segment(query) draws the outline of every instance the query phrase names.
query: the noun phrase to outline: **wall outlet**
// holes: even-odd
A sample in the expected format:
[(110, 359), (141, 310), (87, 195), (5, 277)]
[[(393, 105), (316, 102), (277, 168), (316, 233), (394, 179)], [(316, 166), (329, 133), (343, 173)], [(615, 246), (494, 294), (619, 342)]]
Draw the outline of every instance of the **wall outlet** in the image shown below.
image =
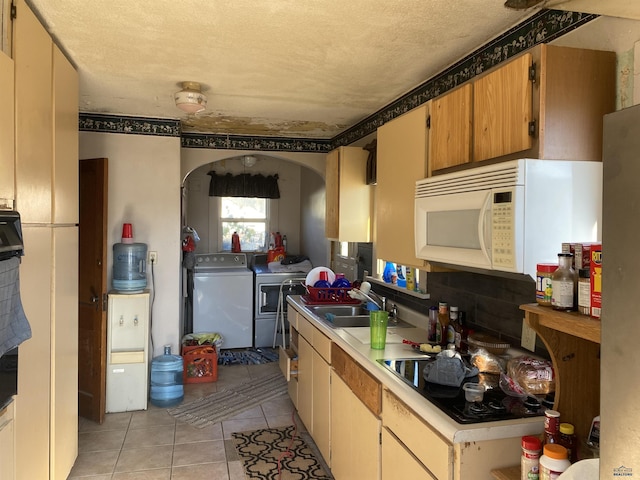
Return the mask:
[(149, 251), (148, 256), (148, 263), (155, 265), (156, 265), (158, 260), (157, 257), (157, 251)]
[(521, 346), (526, 349), (530, 351), (535, 352), (536, 337), (536, 333), (526, 322), (523, 317), (522, 326)]

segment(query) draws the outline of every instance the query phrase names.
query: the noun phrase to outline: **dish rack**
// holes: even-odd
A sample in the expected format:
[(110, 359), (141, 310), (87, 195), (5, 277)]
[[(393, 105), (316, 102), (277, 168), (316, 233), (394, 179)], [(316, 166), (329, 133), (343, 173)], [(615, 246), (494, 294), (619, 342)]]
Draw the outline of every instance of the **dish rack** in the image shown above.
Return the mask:
[(348, 293), (353, 288), (321, 288), (306, 286), (307, 294), (302, 296), (303, 301), (308, 304), (314, 305), (323, 304), (357, 304), (361, 303), (361, 300), (351, 298)]

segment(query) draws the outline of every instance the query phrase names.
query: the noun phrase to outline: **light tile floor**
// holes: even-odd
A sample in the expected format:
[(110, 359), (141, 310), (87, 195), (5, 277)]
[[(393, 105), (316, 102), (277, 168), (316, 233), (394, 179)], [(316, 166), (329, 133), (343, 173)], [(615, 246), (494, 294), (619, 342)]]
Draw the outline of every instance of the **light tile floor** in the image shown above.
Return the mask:
[[(100, 480), (199, 480), (204, 479), (227, 480), (244, 480), (243, 466), (235, 451), (231, 437), (232, 432), (247, 431), (291, 425), (295, 421), (300, 431), (304, 429), (287, 394), (267, 401), (228, 420), (203, 428), (196, 428), (171, 416), (165, 408), (154, 407), (150, 402), (146, 411), (107, 414), (105, 422), (101, 425), (83, 418), (79, 422), (79, 454), (68, 480), (77, 479)], [(218, 382), (185, 385), (185, 403), (215, 392), (227, 386), (262, 376), (278, 368), (278, 362), (263, 365), (247, 366), (240, 365), (218, 366)]]

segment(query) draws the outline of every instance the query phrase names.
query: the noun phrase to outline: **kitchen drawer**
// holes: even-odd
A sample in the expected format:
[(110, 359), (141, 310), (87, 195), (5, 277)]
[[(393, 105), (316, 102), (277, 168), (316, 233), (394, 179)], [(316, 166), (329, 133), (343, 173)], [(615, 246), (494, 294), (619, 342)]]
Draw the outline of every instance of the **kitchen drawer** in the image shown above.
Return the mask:
[(297, 323), (298, 327), (297, 329), (300, 335), (303, 337), (311, 344), (313, 340), (313, 332), (315, 328), (304, 316), (298, 315)]
[(331, 343), (331, 363), (334, 370), (347, 385), (360, 401), (375, 415), (379, 417), (381, 410), (381, 394), (382, 386), (375, 378), (355, 361), (335, 343)]
[(440, 480), (448, 480), (452, 478), (453, 468), (453, 447), (397, 397), (387, 389), (383, 389), (382, 398), (382, 418), (383, 426), (387, 427), (430, 472), (434, 477)]
[(298, 371), (298, 362), (297, 355), (295, 351), (291, 349), (285, 349), (280, 346), (279, 349), (279, 363), (280, 369), (288, 382), (293, 378), (297, 377)]
[(312, 344), (314, 348), (318, 353), (327, 363), (331, 364), (331, 340), (319, 330), (314, 327), (312, 337)]
[(290, 325), (297, 330), (298, 328), (298, 319), (299, 315), (297, 311), (290, 305), (288, 303), (287, 308), (287, 321), (288, 319)]

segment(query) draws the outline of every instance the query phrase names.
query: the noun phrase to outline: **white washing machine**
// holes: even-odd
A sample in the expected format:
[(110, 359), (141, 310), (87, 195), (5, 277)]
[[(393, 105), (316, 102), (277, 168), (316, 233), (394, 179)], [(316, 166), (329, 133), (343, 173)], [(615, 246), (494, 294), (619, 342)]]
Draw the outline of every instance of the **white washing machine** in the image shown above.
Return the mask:
[(222, 349), (251, 347), (253, 343), (253, 272), (248, 269), (246, 254), (238, 253), (197, 254), (194, 269), (193, 300), (193, 333), (218, 332), (223, 338)]

